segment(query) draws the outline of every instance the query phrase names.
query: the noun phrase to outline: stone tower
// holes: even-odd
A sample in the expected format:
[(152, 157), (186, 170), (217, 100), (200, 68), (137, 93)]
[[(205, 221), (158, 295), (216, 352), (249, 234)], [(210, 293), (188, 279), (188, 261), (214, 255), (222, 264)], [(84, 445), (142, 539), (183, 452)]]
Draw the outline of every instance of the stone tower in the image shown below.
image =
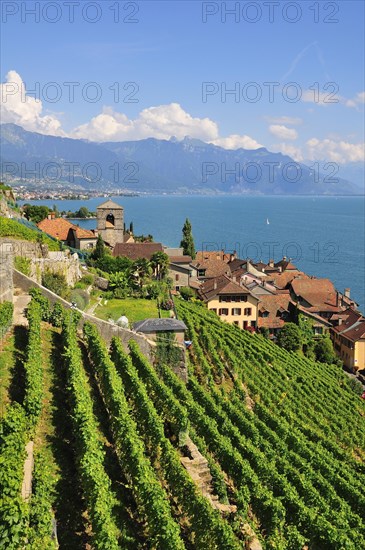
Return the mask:
[(124, 243), (124, 208), (111, 200), (108, 200), (97, 207), (97, 228), (98, 232), (106, 243), (113, 247), (114, 247), (116, 243)]

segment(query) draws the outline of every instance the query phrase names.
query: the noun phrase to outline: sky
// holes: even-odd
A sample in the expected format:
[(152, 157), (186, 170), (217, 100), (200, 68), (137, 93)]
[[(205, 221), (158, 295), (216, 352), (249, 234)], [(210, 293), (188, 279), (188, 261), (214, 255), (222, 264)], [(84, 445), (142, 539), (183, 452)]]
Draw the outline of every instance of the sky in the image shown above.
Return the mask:
[(230, 149), (263, 147), (288, 154), (298, 161), (324, 161), (346, 166), (364, 161), (364, 110), (365, 94), (364, 71), (364, 1), (280, 1), (207, 2), (193, 1), (133, 1), (103, 0), (13, 1), (1, 0), (1, 123), (13, 122), (31, 131), (101, 142), (135, 140), (149, 137), (182, 139), (187, 135)]

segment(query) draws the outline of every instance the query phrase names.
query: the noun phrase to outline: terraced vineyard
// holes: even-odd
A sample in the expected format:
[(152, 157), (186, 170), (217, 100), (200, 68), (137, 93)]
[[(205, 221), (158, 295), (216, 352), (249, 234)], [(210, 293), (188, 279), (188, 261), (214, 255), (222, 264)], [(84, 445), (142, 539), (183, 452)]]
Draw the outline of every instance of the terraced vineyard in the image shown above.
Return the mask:
[[(25, 366), (18, 368), (23, 391), (11, 391), (14, 379), (0, 395), (7, 393), (0, 429), (0, 548), (56, 548), (51, 526), (54, 517), (60, 548), (134, 549), (234, 549), (255, 547), (299, 550), (305, 547), (315, 550), (365, 548), (365, 465), (365, 407), (361, 399), (353, 392), (342, 372), (333, 366), (312, 363), (301, 356), (285, 352), (261, 336), (249, 334), (225, 323), (198, 305), (178, 301), (178, 316), (185, 321), (193, 344), (189, 351), (189, 382), (185, 386), (166, 364), (151, 365), (132, 340), (128, 356), (115, 338), (109, 351), (93, 325), (85, 324), (83, 338), (77, 337), (75, 312), (65, 313), (60, 329), (40, 321), (41, 310), (36, 302), (31, 304)], [(24, 445), (31, 437), (35, 444), (35, 475), (31, 499), (24, 501), (21, 497)]]

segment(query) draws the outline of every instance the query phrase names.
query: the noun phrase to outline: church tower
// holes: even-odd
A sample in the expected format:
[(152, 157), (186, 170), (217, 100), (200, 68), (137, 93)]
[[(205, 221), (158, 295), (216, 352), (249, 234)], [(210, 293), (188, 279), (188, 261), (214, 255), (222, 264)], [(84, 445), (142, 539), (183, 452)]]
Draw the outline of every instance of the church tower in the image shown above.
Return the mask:
[(124, 208), (111, 200), (108, 200), (97, 207), (97, 227), (98, 233), (103, 238), (104, 242), (114, 247), (116, 243), (124, 243)]

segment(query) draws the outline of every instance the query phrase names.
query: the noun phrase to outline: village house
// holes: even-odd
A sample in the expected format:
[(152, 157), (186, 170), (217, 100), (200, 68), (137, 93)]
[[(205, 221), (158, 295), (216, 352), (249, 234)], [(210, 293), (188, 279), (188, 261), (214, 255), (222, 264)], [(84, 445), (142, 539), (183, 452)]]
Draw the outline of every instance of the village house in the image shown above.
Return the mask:
[(257, 325), (259, 329), (264, 328), (268, 329), (271, 337), (275, 337), (285, 323), (291, 320), (290, 307), (291, 299), (289, 291), (281, 291), (280, 293), (276, 294), (267, 293), (260, 296), (260, 301), (258, 305), (258, 321)]
[(56, 218), (50, 215), (48, 217), (37, 224), (38, 228), (50, 236), (61, 241), (67, 246), (82, 250), (90, 250), (94, 248), (96, 244), (97, 238), (94, 231), (83, 229), (63, 218)]
[(289, 286), (293, 302), (297, 303), (308, 311), (316, 314), (326, 319), (330, 319), (333, 314), (339, 312), (344, 309), (341, 303), (339, 295), (331, 281), (326, 278), (307, 277), (303, 278), (298, 277), (293, 279)]
[(205, 281), (201, 286), (198, 292), (201, 299), (206, 303), (209, 310), (214, 312), (223, 320), (229, 323), (234, 324), (243, 329), (255, 329), (257, 325), (258, 298), (252, 295), (249, 290), (224, 274), (216, 278)]
[(353, 371), (365, 370), (365, 319), (361, 313), (350, 307), (341, 313), (333, 316), (332, 322), (337, 324), (331, 330), (331, 338), (336, 352), (343, 362), (345, 366)]
[(179, 256), (169, 256), (169, 271), (168, 275), (172, 281), (174, 291), (179, 291), (181, 287), (186, 287), (191, 286), (192, 280), (196, 281), (197, 277), (197, 270), (191, 265), (192, 261), (192, 257), (185, 255)]
[(195, 260), (190, 264), (196, 271), (198, 280), (203, 281), (201, 282), (211, 279), (224, 275), (231, 276), (231, 270), (227, 262), (223, 260), (214, 258), (207, 258), (209, 259)]

